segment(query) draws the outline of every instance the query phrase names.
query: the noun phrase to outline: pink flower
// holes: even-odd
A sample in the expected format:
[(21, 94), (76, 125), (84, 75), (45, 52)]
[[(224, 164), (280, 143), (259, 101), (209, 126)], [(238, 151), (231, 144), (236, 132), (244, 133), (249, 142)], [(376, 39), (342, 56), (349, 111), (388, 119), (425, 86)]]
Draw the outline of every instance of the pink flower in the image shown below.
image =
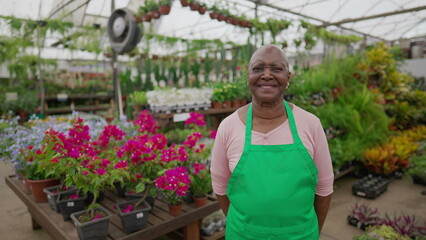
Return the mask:
[(100, 214), (96, 214), (95, 217), (90, 221), (92, 221), (103, 218), (104, 217)]
[(121, 211), (124, 213), (128, 213), (133, 211), (134, 209), (132, 205), (130, 204), (129, 204)]
[(50, 160), (52, 161), (50, 162), (58, 163), (59, 161), (59, 159), (58, 158), (54, 158)]
[(96, 173), (99, 175), (103, 175), (107, 173), (106, 169), (102, 168), (98, 168), (97, 170), (96, 168)]
[(216, 137), (217, 131), (211, 131), (210, 134), (210, 138), (215, 139)]
[(187, 137), (186, 141), (183, 142), (183, 145), (185, 145), (190, 148), (193, 148), (195, 146), (199, 139), (203, 137), (201, 133), (199, 132), (195, 132), (191, 134)]
[(36, 152), (37, 156), (38, 155), (42, 154), (42, 150), (41, 149), (37, 149)]
[(190, 116), (185, 122), (186, 125), (195, 124), (197, 126), (205, 126), (206, 124), (205, 120), (204, 119), (204, 115), (199, 113), (194, 112), (190, 112)]
[(127, 167), (127, 161), (119, 161), (115, 164), (114, 169), (118, 169), (121, 168), (126, 169)]
[(194, 163), (193, 166), (195, 175), (196, 174), (197, 174), (202, 170), (206, 169), (206, 168), (205, 164), (198, 163)]
[(79, 197), (79, 195), (77, 194), (73, 194), (68, 198), (71, 199), (78, 199)]
[(189, 188), (190, 180), (189, 176), (188, 176), (186, 167), (182, 166), (184, 167), (176, 167), (172, 169), (167, 170), (163, 175), (159, 177), (155, 180), (153, 181), (156, 183), (156, 187), (164, 190), (176, 193), (179, 196), (185, 196)]
[(83, 171), (82, 173), (85, 177), (88, 173), (87, 171)]
[(32, 150), (34, 146), (30, 145), (26, 148), (29, 150)]
[(148, 110), (143, 110), (138, 117), (134, 122), (134, 124), (139, 126), (139, 127), (138, 131), (142, 133), (155, 133), (158, 127), (158, 124), (150, 114)]

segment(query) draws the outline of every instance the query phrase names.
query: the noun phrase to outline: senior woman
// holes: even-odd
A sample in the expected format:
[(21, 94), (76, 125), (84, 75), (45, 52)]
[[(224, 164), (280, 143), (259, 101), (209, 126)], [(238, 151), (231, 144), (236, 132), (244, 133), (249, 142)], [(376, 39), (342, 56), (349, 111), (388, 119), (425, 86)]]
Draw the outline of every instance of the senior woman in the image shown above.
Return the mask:
[(284, 100), (283, 95), (290, 82), (289, 66), (284, 52), (275, 45), (265, 45), (254, 52), (249, 64), (248, 84), (252, 94), (252, 103), (239, 109), (222, 121), (219, 127), (213, 149), (211, 170), (214, 191), (218, 198), (222, 210), (227, 217), (226, 238), (232, 240), (244, 239), (263, 240), (267, 239), (304, 240), (319, 239), (319, 234), (326, 218), (331, 199), (333, 180), (332, 164), (326, 137), (319, 119), (312, 114)]

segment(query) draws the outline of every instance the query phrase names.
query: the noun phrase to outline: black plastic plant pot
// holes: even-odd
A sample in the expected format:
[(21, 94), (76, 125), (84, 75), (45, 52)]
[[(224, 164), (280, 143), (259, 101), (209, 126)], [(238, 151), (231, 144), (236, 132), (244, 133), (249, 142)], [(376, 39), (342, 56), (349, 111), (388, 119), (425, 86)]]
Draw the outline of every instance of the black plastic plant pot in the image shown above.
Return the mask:
[[(89, 191), (88, 193), (87, 191), (87, 196), (86, 201), (85, 199), (87, 205), (91, 204), (93, 200), (94, 196), (94, 194), (93, 193)], [(104, 192), (102, 191), (98, 193), (100, 194), (99, 195), (97, 199), (96, 198), (96, 202), (98, 202), (98, 203), (102, 201), (104, 198)]]
[(120, 182), (114, 182), (114, 186), (117, 194), (117, 196), (121, 197), (125, 197), (126, 190), (126, 186), (122, 186)]
[(359, 223), (359, 220), (358, 219), (351, 216), (348, 216), (347, 219), (348, 224), (356, 227), (360, 229), (365, 231), (366, 229), (369, 225), (363, 224), (364, 223)]
[(59, 194), (57, 199), (58, 205), (60, 209), (60, 212), (63, 216), (64, 221), (69, 221), (70, 219), (70, 215), (75, 212), (81, 211), (85, 209), (86, 204), (85, 199), (86, 201), (86, 196), (77, 198), (75, 199), (70, 199), (66, 197), (68, 197), (72, 194), (78, 193), (77, 192), (76, 188), (75, 190), (65, 193), (61, 193)]
[[(132, 193), (126, 192), (125, 195), (126, 198), (130, 200), (140, 200), (144, 195), (144, 193)], [(155, 202), (155, 198), (151, 197), (152, 196), (147, 196), (145, 199), (145, 200), (151, 207), (152, 210), (154, 207)]]
[(58, 195), (61, 193), (65, 194), (66, 193), (71, 192), (75, 190), (75, 187), (70, 187), (66, 190), (60, 190), (61, 185), (57, 185), (50, 187), (46, 188), (45, 187), (43, 191), (46, 193), (49, 205), (53, 211), (59, 213), (60, 211), (59, 205), (57, 201), (58, 199)]
[(78, 219), (79, 217), (87, 213), (87, 210), (76, 212), (70, 215), (73, 222), (76, 227), (78, 236), (80, 240), (103, 240), (107, 239), (108, 230), (109, 222), (109, 218), (113, 215), (103, 207), (97, 207), (93, 210), (103, 212), (107, 216), (94, 220), (89, 221), (81, 223)]
[(133, 204), (139, 201), (137, 200), (133, 200), (129, 201), (120, 203), (117, 203), (117, 209), (119, 217), (120, 217), (123, 228), (123, 231), (127, 234), (143, 229), (147, 225), (148, 221), (148, 216), (150, 209), (151, 211), (151, 206), (145, 201), (142, 202), (140, 206), (136, 207), (135, 211), (124, 213), (122, 208), (125, 207), (124, 208), (129, 204)]

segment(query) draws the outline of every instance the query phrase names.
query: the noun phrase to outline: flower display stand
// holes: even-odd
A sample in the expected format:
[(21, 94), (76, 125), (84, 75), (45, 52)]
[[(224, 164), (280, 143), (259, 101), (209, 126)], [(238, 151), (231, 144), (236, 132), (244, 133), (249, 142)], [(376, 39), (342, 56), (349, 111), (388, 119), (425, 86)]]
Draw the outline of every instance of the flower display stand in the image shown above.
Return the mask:
[[(148, 225), (144, 228), (131, 234), (125, 233), (116, 209), (114, 207), (117, 202), (124, 201), (125, 199), (118, 197), (114, 191), (105, 191), (105, 198), (100, 204), (114, 215), (109, 220), (109, 224), (107, 238), (112, 240), (119, 239), (123, 240), (138, 239), (151, 240), (167, 234), (171, 234), (175, 231), (181, 229), (183, 233), (183, 239), (192, 240), (203, 239), (200, 233), (200, 220), (203, 218), (220, 209), (217, 199), (209, 195), (206, 205), (197, 208), (195, 203), (187, 204), (183, 205), (181, 215), (174, 217), (168, 213), (168, 206), (166, 202), (161, 199), (156, 199), (156, 203), (154, 208), (148, 216)], [(71, 221), (65, 222), (62, 217), (62, 215), (55, 212), (51, 209), (48, 203), (39, 203), (35, 202), (33, 196), (25, 191), (22, 181), (14, 175), (6, 177), (6, 183), (11, 189), (27, 207), (32, 219), (33, 229), (42, 227), (53, 239), (62, 240), (74, 240), (79, 239), (75, 225)]]

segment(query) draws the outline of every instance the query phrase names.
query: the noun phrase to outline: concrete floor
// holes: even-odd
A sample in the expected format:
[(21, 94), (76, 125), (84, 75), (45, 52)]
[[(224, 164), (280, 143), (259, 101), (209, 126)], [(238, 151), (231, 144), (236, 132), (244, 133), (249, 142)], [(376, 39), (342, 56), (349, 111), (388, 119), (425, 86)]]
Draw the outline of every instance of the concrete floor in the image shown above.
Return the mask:
[[(421, 191), (426, 189), (426, 187), (413, 184), (410, 178), (399, 180), (393, 180), (390, 184), (387, 191), (374, 200), (369, 200), (351, 195), (351, 186), (357, 179), (348, 176), (338, 179), (335, 183), (335, 189), (329, 213), (320, 239), (323, 240), (351, 240), (355, 236), (361, 235), (363, 231), (357, 229), (347, 224), (346, 217), (352, 206), (356, 202), (363, 201), (371, 206), (379, 208), (380, 213), (414, 214), (419, 218), (426, 221), (426, 195), (421, 195)], [(13, 170), (11, 165), (6, 163), (0, 162), (0, 189), (3, 189), (0, 196), (0, 239), (9, 240), (47, 240), (52, 239), (43, 229), (32, 231), (30, 217), (25, 206), (13, 192), (9, 188), (5, 183), (4, 178), (8, 175), (13, 174)]]

